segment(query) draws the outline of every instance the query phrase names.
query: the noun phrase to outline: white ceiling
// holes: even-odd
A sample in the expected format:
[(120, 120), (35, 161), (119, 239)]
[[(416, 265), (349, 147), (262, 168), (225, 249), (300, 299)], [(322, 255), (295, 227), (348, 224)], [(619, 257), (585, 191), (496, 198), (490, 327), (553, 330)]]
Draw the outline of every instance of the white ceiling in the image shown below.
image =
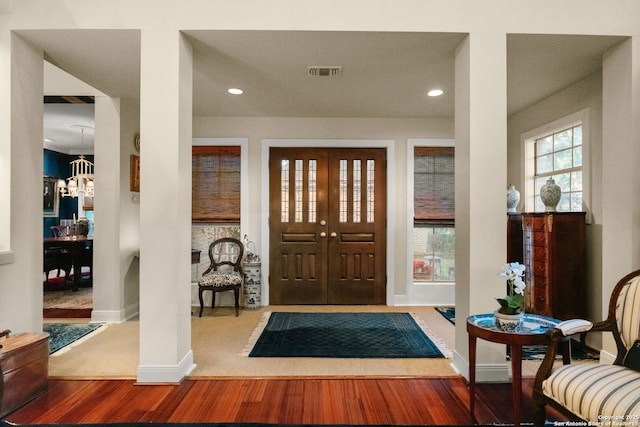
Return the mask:
[[(229, 31), (185, 31), (194, 48), (193, 101), (193, 116), (364, 117), (391, 118), (454, 117), (454, 51), (466, 35), (449, 33), (412, 33), (249, 31)], [(599, 71), (604, 51), (621, 41), (623, 37), (589, 36), (509, 35), (507, 41), (508, 113), (513, 114)], [(140, 84), (140, 38), (137, 30), (30, 30), (20, 32), (21, 36), (44, 49), (48, 61), (86, 83), (77, 92), (97, 91), (113, 96), (138, 101)], [(70, 104), (67, 108), (48, 107), (45, 120), (45, 138), (52, 132), (86, 120), (86, 107)], [(343, 77), (307, 77), (307, 66), (343, 66)], [(90, 93), (58, 93), (71, 88), (56, 83), (60, 76), (45, 81), (46, 95), (86, 95)], [(437, 98), (426, 97), (426, 91), (435, 87), (444, 89), (444, 95)], [(225, 92), (230, 86), (244, 89), (244, 95), (233, 96)], [(62, 145), (80, 141), (79, 130), (74, 129), (76, 137), (69, 141), (55, 140)], [(77, 109), (77, 116), (71, 111)]]

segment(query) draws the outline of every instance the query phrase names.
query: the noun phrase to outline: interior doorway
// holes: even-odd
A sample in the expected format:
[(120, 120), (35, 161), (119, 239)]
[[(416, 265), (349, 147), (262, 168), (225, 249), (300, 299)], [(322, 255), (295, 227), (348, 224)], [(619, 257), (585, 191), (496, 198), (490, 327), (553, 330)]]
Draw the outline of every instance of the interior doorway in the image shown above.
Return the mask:
[(269, 295), (271, 304), (385, 304), (386, 293), (386, 150), (381, 148), (281, 148), (271, 147), (269, 162), (269, 204), (270, 240)]

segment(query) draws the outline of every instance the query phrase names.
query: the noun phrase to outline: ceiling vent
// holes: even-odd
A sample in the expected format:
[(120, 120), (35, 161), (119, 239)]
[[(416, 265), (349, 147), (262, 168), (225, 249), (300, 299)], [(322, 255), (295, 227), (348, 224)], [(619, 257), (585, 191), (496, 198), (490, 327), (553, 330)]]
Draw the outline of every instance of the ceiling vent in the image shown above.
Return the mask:
[(308, 76), (313, 77), (341, 77), (342, 73), (342, 66), (308, 66), (307, 69)]

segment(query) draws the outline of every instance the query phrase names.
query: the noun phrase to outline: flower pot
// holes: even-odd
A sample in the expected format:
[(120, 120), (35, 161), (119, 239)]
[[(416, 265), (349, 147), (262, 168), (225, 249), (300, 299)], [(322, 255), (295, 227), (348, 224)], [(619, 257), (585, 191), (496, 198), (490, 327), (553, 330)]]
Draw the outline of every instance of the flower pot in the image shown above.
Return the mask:
[(517, 332), (521, 329), (522, 319), (523, 313), (512, 314), (504, 314), (499, 312), (497, 309), (494, 314), (496, 327), (501, 330), (507, 332)]

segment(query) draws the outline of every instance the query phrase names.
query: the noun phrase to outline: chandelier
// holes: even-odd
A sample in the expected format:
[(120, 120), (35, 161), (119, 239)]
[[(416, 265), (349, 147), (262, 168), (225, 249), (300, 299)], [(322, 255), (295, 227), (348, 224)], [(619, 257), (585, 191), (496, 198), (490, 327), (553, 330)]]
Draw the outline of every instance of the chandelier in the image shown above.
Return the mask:
[(82, 150), (84, 142), (84, 126), (79, 126), (81, 129), (81, 153), (77, 159), (70, 162), (71, 168), (71, 176), (65, 180), (59, 179), (58, 186), (61, 196), (66, 197), (78, 197), (81, 195), (88, 197), (94, 197), (94, 182), (93, 163), (86, 159), (82, 153)]

